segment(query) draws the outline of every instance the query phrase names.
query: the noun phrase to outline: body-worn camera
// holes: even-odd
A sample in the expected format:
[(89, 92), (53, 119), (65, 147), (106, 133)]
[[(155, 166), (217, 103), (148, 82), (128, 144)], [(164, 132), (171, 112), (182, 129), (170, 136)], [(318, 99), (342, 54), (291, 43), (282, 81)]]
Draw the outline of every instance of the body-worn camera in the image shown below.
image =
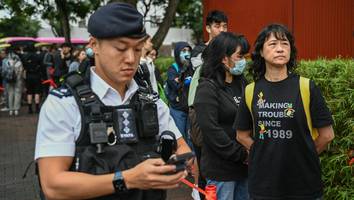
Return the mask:
[(157, 107), (156, 102), (158, 98), (159, 97), (154, 94), (149, 93), (146, 91), (141, 91), (144, 90), (139, 88), (138, 94), (139, 102), (137, 110), (137, 117), (139, 133), (139, 137), (142, 138), (149, 138), (154, 137), (158, 134), (159, 130)]

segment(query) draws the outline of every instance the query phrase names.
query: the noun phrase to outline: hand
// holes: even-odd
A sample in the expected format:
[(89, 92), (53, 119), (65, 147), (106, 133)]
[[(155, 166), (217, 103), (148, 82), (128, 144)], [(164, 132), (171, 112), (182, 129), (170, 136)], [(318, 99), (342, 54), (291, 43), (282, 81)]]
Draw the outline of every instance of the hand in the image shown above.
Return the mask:
[(122, 172), (122, 174), (128, 189), (136, 188), (143, 189), (167, 189), (174, 188), (178, 187), (180, 179), (187, 177), (187, 173), (185, 170), (177, 173), (175, 173), (176, 165), (165, 165), (165, 162), (161, 159), (149, 159), (139, 164), (133, 168)]
[(184, 80), (184, 85), (188, 86), (189, 85), (190, 85), (192, 78), (191, 76), (187, 76)]

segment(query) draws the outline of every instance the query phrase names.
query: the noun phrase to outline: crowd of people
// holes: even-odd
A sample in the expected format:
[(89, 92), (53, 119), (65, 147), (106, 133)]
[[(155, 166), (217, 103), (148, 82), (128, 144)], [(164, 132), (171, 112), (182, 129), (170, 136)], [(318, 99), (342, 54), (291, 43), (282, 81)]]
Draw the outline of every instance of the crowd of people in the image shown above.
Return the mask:
[[(256, 40), (254, 50), (251, 55), (252, 63), (250, 67), (250, 71), (254, 78), (253, 87), (246, 92), (247, 81), (243, 74), (247, 63), (245, 56), (249, 53), (250, 45), (245, 36), (227, 31), (228, 19), (223, 12), (215, 10), (207, 15), (205, 28), (209, 34), (209, 39), (206, 43), (198, 45), (192, 49), (191, 45), (185, 42), (176, 42), (174, 52), (175, 62), (168, 68), (166, 85), (164, 93), (167, 97), (171, 115), (187, 143), (197, 156), (194, 170), (195, 182), (199, 187), (203, 188), (207, 185), (215, 185), (217, 189), (217, 200), (272, 199), (322, 199), (323, 195), (318, 154), (323, 151), (334, 136), (332, 126), (333, 120), (319, 89), (313, 82), (296, 74), (294, 70), (296, 66), (296, 49), (293, 36), (284, 25), (276, 24), (270, 24), (261, 31)], [(252, 99), (247, 103), (246, 96)], [(305, 90), (312, 95), (305, 95)]]
[[(28, 112), (32, 112), (33, 98), (35, 105), (35, 113), (39, 111), (40, 95), (43, 91), (41, 81), (52, 78), (55, 85), (60, 86), (66, 74), (75, 71), (85, 72), (84, 79), (68, 78), (65, 86), (52, 90), (41, 112), (38, 126), (35, 158), (38, 164), (39, 176), (44, 195), (51, 198), (77, 199), (116, 195), (124, 199), (166, 199), (162, 190), (177, 187), (180, 180), (186, 177), (187, 171), (176, 172), (176, 167), (145, 153), (143, 159), (133, 165), (120, 163), (112, 169), (81, 170), (82, 157), (80, 148), (92, 145), (97, 146), (97, 155), (91, 152), (90, 159), (97, 159), (102, 150), (95, 134), (102, 132), (106, 135), (116, 134), (114, 144), (119, 140), (117, 154), (123, 152), (119, 161), (131, 160), (124, 145), (131, 145), (138, 151), (139, 141), (145, 141), (151, 130), (161, 137), (167, 129), (173, 132), (172, 137), (176, 139), (176, 154), (194, 152), (196, 159), (188, 161), (196, 185), (202, 189), (209, 185), (215, 185), (217, 200), (239, 200), (282, 199), (323, 200), (323, 188), (318, 154), (323, 151), (334, 136), (332, 126), (333, 120), (319, 89), (314, 82), (295, 74), (297, 52), (293, 36), (284, 25), (270, 24), (258, 34), (251, 57), (250, 71), (254, 79), (254, 83), (248, 83), (244, 75), (247, 64), (246, 56), (252, 48), (244, 35), (228, 32), (228, 18), (222, 11), (214, 10), (207, 14), (205, 28), (209, 37), (207, 41), (194, 47), (185, 41), (177, 42), (174, 47), (174, 63), (167, 69), (167, 80), (162, 80), (160, 72), (154, 63), (158, 53), (142, 25), (142, 17), (134, 8), (123, 3), (113, 3), (103, 7), (94, 13), (89, 20), (88, 30), (92, 36), (86, 49), (71, 49), (70, 45), (64, 44), (59, 51), (51, 48), (38, 53), (32, 48), (23, 53), (12, 49), (2, 53), (2, 75), (6, 93), (5, 97), (10, 115), (17, 115), (21, 103), (22, 83), (26, 82)], [(124, 119), (119, 125), (120, 130), (129, 134), (117, 133), (108, 116), (118, 116), (121, 108)], [(7, 79), (7, 69), (13, 65), (18, 78), (14, 80)], [(146, 86), (148, 95), (141, 104), (134, 96), (143, 97), (140, 86)], [(137, 122), (128, 120), (130, 109), (143, 116), (136, 116)], [(137, 133), (128, 131), (136, 129), (130, 127), (129, 122), (137, 123)], [(141, 122), (147, 115), (149, 119), (142, 126), (152, 128), (141, 129)], [(153, 104), (147, 103), (150, 95), (155, 99)], [(194, 195), (193, 199), (205, 199), (203, 195)], [(135, 103), (139, 107), (128, 107)], [(112, 27), (105, 30), (100, 27)], [(164, 95), (166, 103), (161, 100)], [(91, 162), (85, 157), (85, 162)]]
[(78, 46), (75, 49), (71, 44), (65, 43), (58, 47), (55, 45), (48, 45), (36, 47), (32, 43), (24, 46), (17, 46), (15, 45), (1, 50), (0, 59), (0, 77), (3, 90), (1, 98), (1, 103), (3, 106), (0, 111), (8, 111), (10, 116), (18, 116), (22, 104), (27, 104), (29, 114), (35, 113), (39, 113), (40, 109), (40, 105), (46, 97), (51, 89), (60, 86), (62, 78), (69, 72), (79, 70), (79, 65), (83, 69), (90, 65), (88, 48)]

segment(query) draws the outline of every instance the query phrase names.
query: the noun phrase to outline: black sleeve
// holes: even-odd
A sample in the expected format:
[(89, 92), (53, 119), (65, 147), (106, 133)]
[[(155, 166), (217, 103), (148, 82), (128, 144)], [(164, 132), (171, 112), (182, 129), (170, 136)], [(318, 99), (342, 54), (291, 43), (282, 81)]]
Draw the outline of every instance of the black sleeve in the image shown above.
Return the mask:
[(328, 126), (333, 124), (333, 120), (330, 112), (322, 95), (319, 87), (315, 85), (315, 84), (312, 80), (310, 83), (310, 108), (312, 123), (313, 127), (318, 128)]
[(210, 147), (220, 156), (225, 159), (234, 161), (235, 162), (243, 161), (247, 158), (247, 153), (243, 146), (239, 144), (234, 140), (231, 139), (220, 125), (219, 122), (219, 116), (223, 114), (219, 112), (218, 107), (219, 107), (217, 99), (218, 99), (218, 88), (208, 81), (202, 81), (198, 86), (194, 103), (196, 112), (196, 118), (199, 126), (202, 132), (203, 142)]
[(246, 104), (245, 99), (244, 92), (239, 106), (237, 115), (235, 119), (234, 125), (234, 129), (237, 130), (252, 130), (253, 128), (253, 123), (251, 114)]

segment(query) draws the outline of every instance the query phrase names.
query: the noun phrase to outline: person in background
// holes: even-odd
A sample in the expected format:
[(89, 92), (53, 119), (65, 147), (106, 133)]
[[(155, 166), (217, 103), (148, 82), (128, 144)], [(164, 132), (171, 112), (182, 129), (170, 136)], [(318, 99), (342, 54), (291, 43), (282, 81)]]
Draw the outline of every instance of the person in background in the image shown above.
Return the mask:
[[(252, 55), (252, 64), (251, 69), (255, 82), (246, 87), (246, 94), (241, 103), (235, 124), (237, 131), (236, 135), (239, 142), (244, 145), (249, 153), (249, 191), (251, 199), (255, 200), (266, 199), (299, 199), (318, 200), (323, 199), (323, 186), (321, 180), (320, 162), (318, 154), (325, 150), (330, 141), (334, 138), (334, 132), (332, 127), (333, 121), (331, 114), (319, 89), (314, 82), (307, 79), (306, 86), (310, 96), (306, 102), (302, 90), (303, 78), (293, 72), (297, 64), (296, 57), (297, 52), (292, 34), (285, 26), (278, 24), (270, 24), (263, 29), (257, 37)], [(314, 132), (312, 128), (316, 128), (318, 133)]]
[(41, 79), (41, 66), (42, 60), (39, 54), (36, 53), (36, 49), (32, 46), (30, 46), (25, 50), (27, 50), (25, 54), (23, 56), (23, 63), (25, 71), (25, 80), (27, 92), (27, 97), (28, 113), (31, 114), (33, 113), (32, 105), (33, 103), (33, 99), (34, 97), (35, 109), (35, 113), (39, 113), (40, 109), (40, 95), (42, 90)]
[(190, 82), (194, 72), (190, 63), (191, 47), (187, 42), (177, 42), (175, 46), (174, 52), (175, 62), (168, 68), (167, 75), (167, 97), (170, 104), (170, 109), (171, 115), (175, 121), (178, 128), (187, 142), (190, 147), (192, 146), (189, 137), (188, 103), (187, 101)]
[[(157, 82), (157, 86), (159, 95), (162, 100), (167, 104), (168, 104), (168, 100), (165, 93), (164, 88), (165, 82), (162, 77), (161, 75), (161, 71), (160, 71), (159, 67), (154, 64), (155, 66), (154, 74)], [(152, 50), (148, 52), (147, 53), (147, 57), (149, 57), (152, 61), (153, 64), (158, 55), (158, 53), (157, 49), (153, 48), (152, 49)]]
[(88, 43), (85, 47), (85, 52), (86, 58), (81, 62), (80, 63), (78, 68), (78, 72), (79, 71), (82, 73), (86, 72), (90, 67), (95, 65), (94, 62), (95, 62), (94, 59), (94, 53), (92, 47)]
[(156, 79), (155, 74), (155, 66), (152, 59), (147, 55), (153, 48), (153, 45), (151, 39), (152, 39), (149, 35), (148, 38), (145, 42), (142, 51), (142, 56), (140, 59), (140, 68), (147, 68), (148, 70), (149, 71), (142, 69), (143, 74), (144, 73), (149, 73), (149, 80), (153, 90), (156, 92), (158, 92), (158, 88)]
[[(164, 81), (161, 76), (161, 73), (158, 67), (155, 66), (155, 68), (154, 72), (157, 83), (161, 85), (162, 86), (164, 85)], [(151, 51), (149, 51), (146, 53), (147, 57), (151, 59), (153, 64), (154, 62), (158, 56), (158, 51), (154, 48), (152, 48)]]
[[(206, 23), (205, 28), (208, 34), (208, 39), (206, 43), (200, 44), (194, 47), (191, 54), (191, 62), (195, 71), (194, 75), (193, 75), (189, 90), (188, 99), (189, 113), (189, 117), (191, 125), (190, 129), (191, 141), (193, 144), (193, 148), (196, 155), (197, 161), (197, 166), (195, 166), (195, 172), (199, 187), (204, 188), (206, 184), (205, 179), (201, 173), (199, 173), (201, 154), (201, 133), (200, 129), (196, 120), (196, 116), (194, 108), (194, 102), (196, 90), (199, 82), (200, 73), (203, 62), (201, 56), (204, 50), (213, 38), (214, 38), (222, 32), (226, 32), (228, 24), (228, 19), (224, 12), (218, 10), (214, 10), (209, 12), (206, 18)], [(204, 195), (200, 197), (204, 200)]]
[(6, 51), (7, 56), (3, 59), (2, 64), (2, 77), (6, 82), (5, 86), (6, 86), (5, 90), (7, 91), (7, 96), (9, 108), (9, 115), (11, 116), (13, 115), (18, 116), (21, 105), (22, 94), (23, 88), (23, 76), (22, 78), (23, 70), (23, 66), (20, 58), (11, 48)]
[(70, 64), (69, 68), (69, 72), (75, 71), (79, 70), (79, 67), (82, 62), (87, 58), (86, 53), (84, 49), (81, 49), (77, 51), (76, 56), (74, 53), (74, 59), (72, 63)]
[(246, 63), (244, 56), (249, 50), (249, 45), (245, 37), (228, 32), (222, 32), (212, 40), (204, 51), (202, 57), (204, 62), (202, 67), (200, 83), (197, 89), (194, 105), (195, 109), (197, 122), (201, 130), (202, 134), (201, 172), (207, 178), (207, 185), (216, 185), (217, 189), (217, 200), (248, 200), (247, 175), (248, 177), (246, 161), (248, 155), (246, 149), (241, 144), (237, 142), (234, 133), (233, 123), (236, 116), (243, 91), (247, 83), (243, 75)]
[(157, 49), (153, 48), (152, 47), (151, 51), (149, 51), (147, 52), (147, 56), (151, 59), (153, 60), (151, 61), (155, 61), (158, 56), (158, 52)]
[[(42, 75), (42, 80), (49, 81), (47, 80), (52, 80), (54, 71), (54, 64), (53, 59), (54, 61), (54, 55), (56, 51), (56, 49), (55, 45), (50, 45), (47, 47), (48, 51), (46, 52), (45, 53), (42, 62), (43, 67), (45, 72)], [(53, 87), (49, 82), (47, 83), (42, 85), (43, 91), (43, 101), (47, 97), (50, 90), (54, 88)]]
[(71, 44), (67, 43), (63, 43), (61, 47), (61, 48), (60, 52), (56, 52), (54, 55), (53, 61), (54, 67), (54, 71), (53, 75), (54, 81), (58, 86), (61, 84), (61, 78), (68, 73), (68, 68), (69, 66), (72, 61), (72, 57), (71, 50), (72, 49)]
[(1, 84), (3, 89), (0, 101), (1, 106), (2, 105), (4, 105), (4, 107), (0, 109), (0, 111), (8, 111), (8, 96), (6, 88), (6, 81), (2, 76), (1, 74), (3, 66), (3, 61), (6, 57), (7, 55), (5, 49), (1, 49), (0, 54), (0, 68)]

